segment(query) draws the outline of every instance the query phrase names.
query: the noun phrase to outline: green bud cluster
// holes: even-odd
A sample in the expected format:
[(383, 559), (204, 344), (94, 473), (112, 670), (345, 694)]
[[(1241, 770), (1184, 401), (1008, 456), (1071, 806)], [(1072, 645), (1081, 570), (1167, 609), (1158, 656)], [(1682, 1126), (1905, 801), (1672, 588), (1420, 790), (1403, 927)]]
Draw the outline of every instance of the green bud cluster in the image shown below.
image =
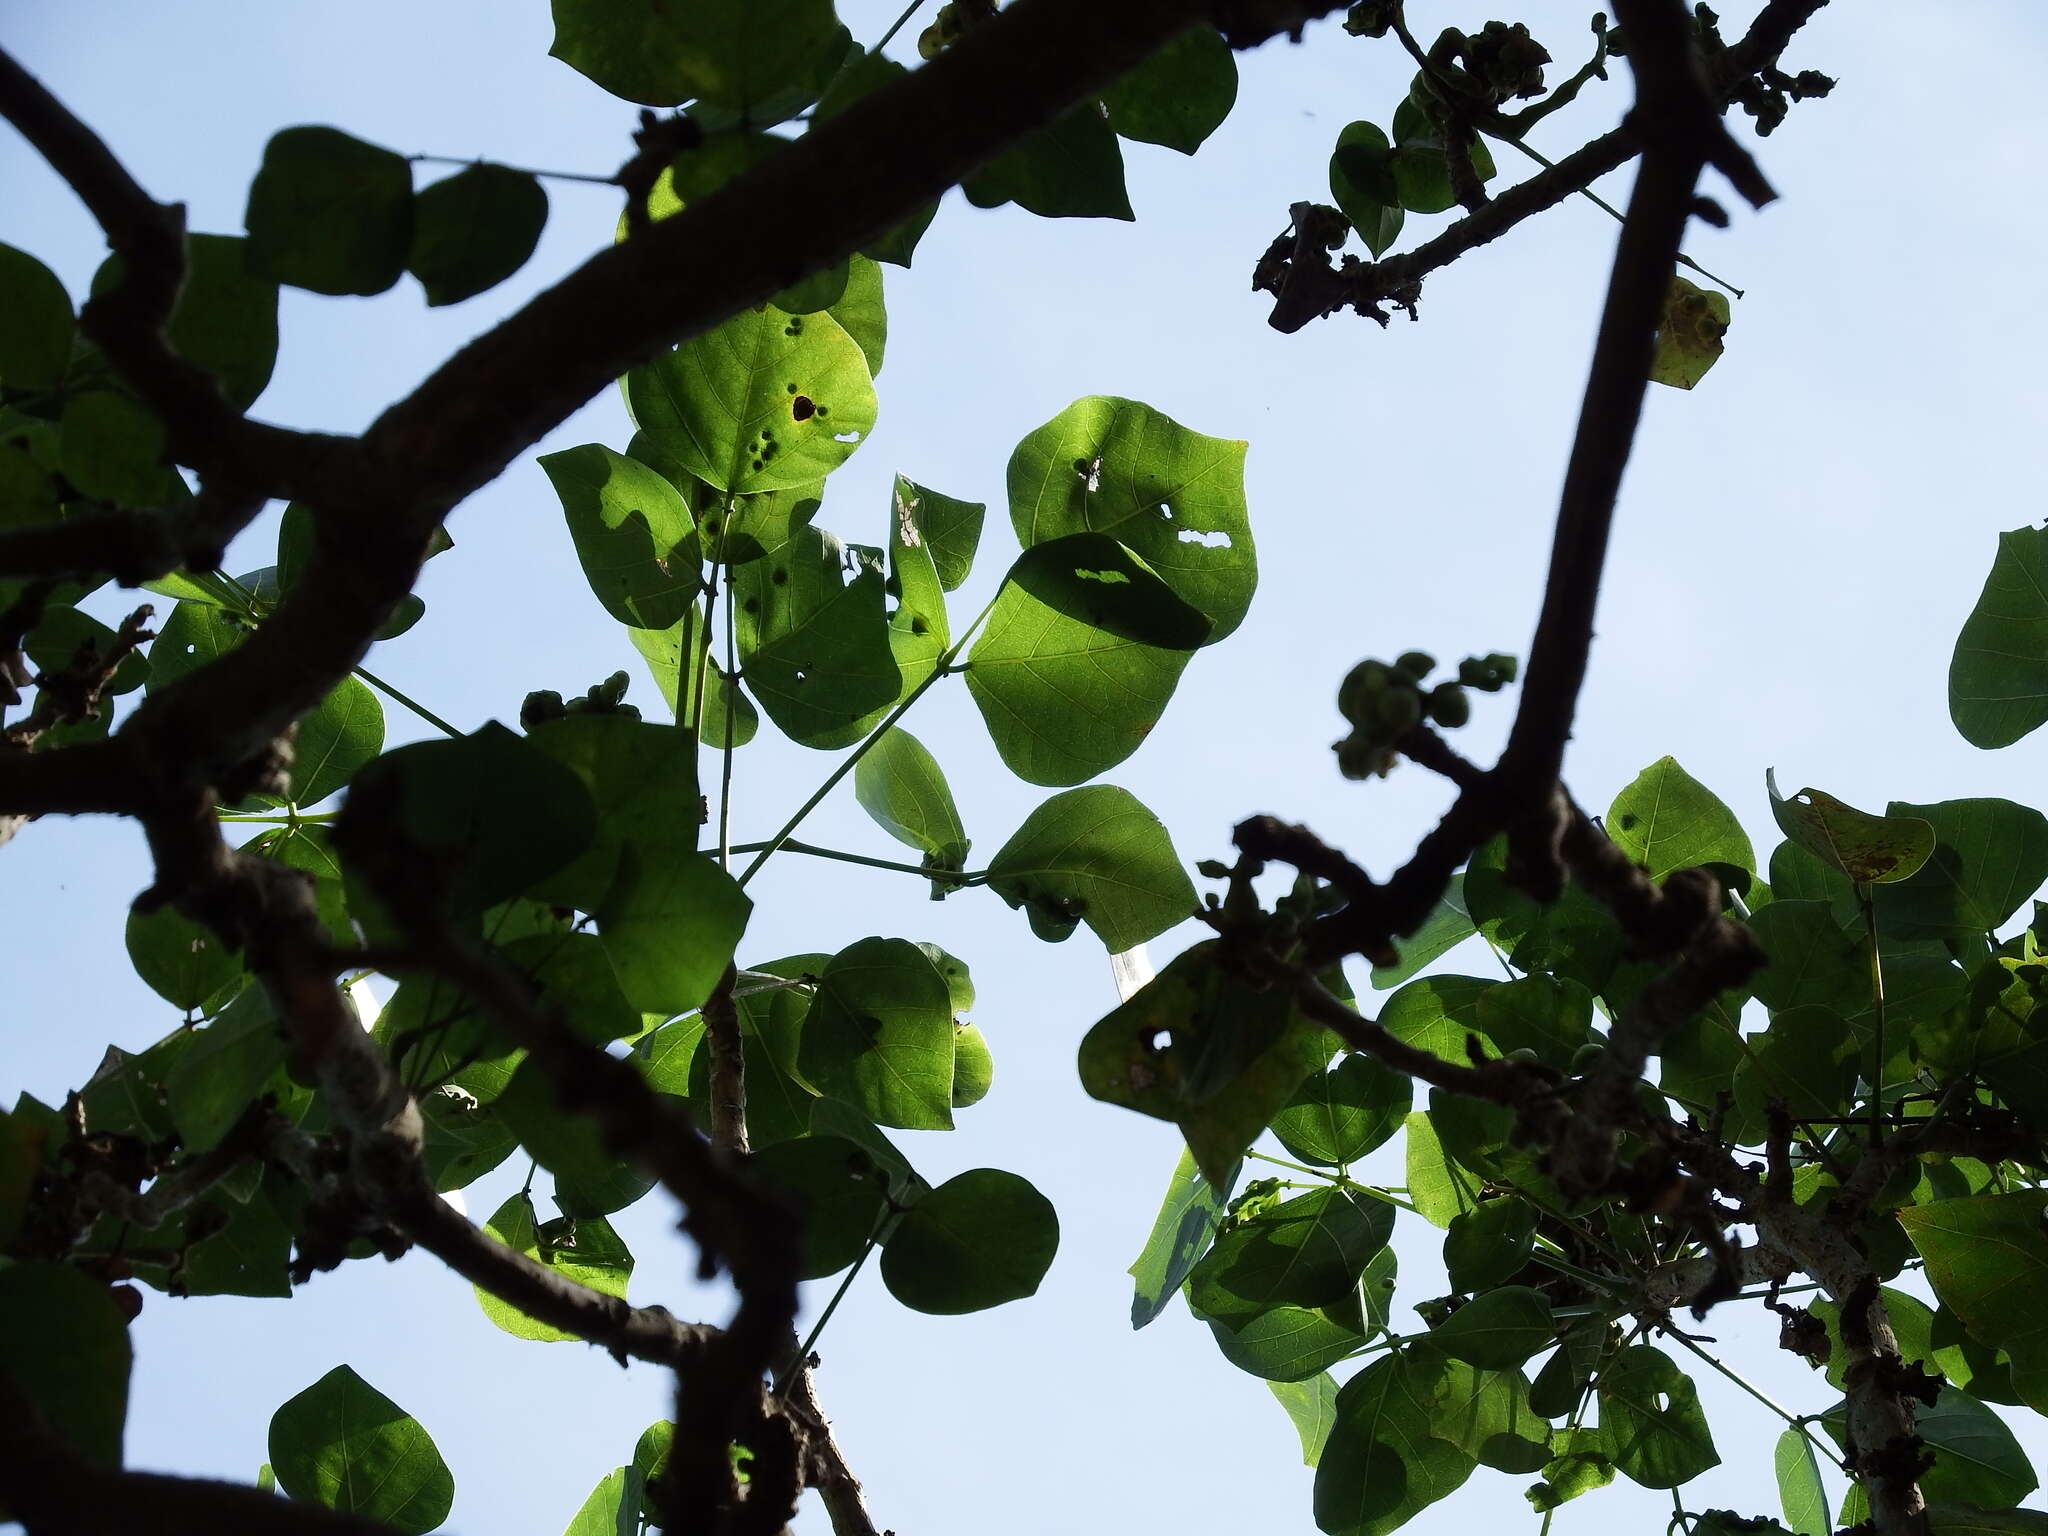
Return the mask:
[(1483, 658), (1469, 657), (1459, 664), (1457, 680), (1441, 682), (1426, 690), (1422, 685), (1437, 665), (1434, 656), (1410, 650), (1390, 664), (1368, 658), (1355, 666), (1340, 685), (1337, 706), (1353, 730), (1335, 746), (1341, 772), (1348, 778), (1359, 779), (1387, 774), (1397, 759), (1396, 745), (1405, 733), (1426, 720), (1445, 729), (1459, 728), (1470, 721), (1469, 687), (1493, 693), (1514, 679), (1516, 659), (1496, 653)]

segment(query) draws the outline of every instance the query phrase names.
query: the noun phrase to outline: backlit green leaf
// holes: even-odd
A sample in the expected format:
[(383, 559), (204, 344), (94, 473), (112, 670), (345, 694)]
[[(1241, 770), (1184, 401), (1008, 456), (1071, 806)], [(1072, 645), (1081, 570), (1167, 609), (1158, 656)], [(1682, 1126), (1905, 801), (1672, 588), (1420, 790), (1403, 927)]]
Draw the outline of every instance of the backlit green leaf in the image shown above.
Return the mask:
[(1422, 925), (1412, 934), (1398, 940), (1399, 962), (1392, 966), (1373, 966), (1369, 983), (1374, 989), (1385, 990), (1399, 986), (1463, 940), (1475, 935), (1477, 930), (1466, 907), (1463, 892), (1464, 873), (1453, 874), (1445, 892)]
[(1035, 1294), (1056, 1253), (1060, 1231), (1054, 1207), (1026, 1179), (1005, 1170), (973, 1169), (949, 1179), (915, 1202), (887, 1239), (880, 1265), (884, 1282), (896, 1300), (923, 1313), (954, 1314), (981, 1310)]
[(752, 909), (752, 902), (715, 860), (702, 854), (679, 855), (658, 845), (646, 850), (630, 846), (622, 853), (615, 879), (596, 911), (599, 934), (627, 1000), (641, 1012), (677, 1014), (700, 1006), (732, 958)]
[[(1105, 534), (1134, 552), (1173, 592), (1212, 621), (1207, 643), (1222, 639), (1238, 627), (1258, 581), (1256, 556), (1248, 521), (1243, 475), (1246, 443), (1197, 434), (1143, 403), (1097, 395), (1078, 400), (1018, 443), (1007, 470), (1011, 520), (1025, 549), (1083, 531)], [(1178, 642), (1140, 635), (1156, 644)]]
[(1189, 915), (1195, 907), (1194, 889), (1161, 822), (1129, 792), (1115, 786), (1097, 784), (1055, 795), (1036, 808), (993, 858), (988, 869), (988, 885), (1012, 907), (1026, 907), (1042, 937), (1062, 937), (1078, 922), (1086, 922), (1111, 954), (1120, 953), (1159, 935)]
[(1190, 1271), (1208, 1249), (1236, 1181), (1234, 1172), (1216, 1189), (1202, 1173), (1190, 1152), (1184, 1147), (1145, 1247), (1127, 1271), (1136, 1279), (1131, 1312), (1133, 1328), (1143, 1328), (1161, 1313)]
[(620, 622), (641, 629), (664, 630), (682, 619), (702, 590), (700, 546), (691, 513), (681, 494), (655, 470), (595, 443), (540, 456), (538, 462), (556, 488), (587, 579), (609, 614)]
[(1412, 1105), (1413, 1081), (1364, 1054), (1348, 1054), (1329, 1070), (1310, 1074), (1271, 1122), (1271, 1129), (1292, 1156), (1308, 1162), (1331, 1167), (1354, 1163), (1399, 1131)]
[(1385, 1536), (1463, 1484), (1478, 1462), (1469, 1452), (1430, 1433), (1435, 1399), (1447, 1362), (1426, 1349), (1390, 1352), (1353, 1377), (1338, 1393), (1335, 1422), (1326, 1441), (1315, 1479), (1314, 1510), (1317, 1526), (1329, 1536)]
[(1925, 1274), (1941, 1302), (1960, 1317), (1973, 1337), (1988, 1348), (2005, 1350), (2012, 1360), (2012, 1384), (2024, 1401), (2038, 1412), (2048, 1412), (2048, 1233), (2043, 1233), (2042, 1214), (2048, 1193), (2027, 1191), (1940, 1201), (1903, 1208), (1896, 1215), (1926, 1263)]
[[(635, 1262), (608, 1222), (596, 1217), (539, 1222), (530, 1196), (521, 1191), (508, 1198), (484, 1225), (485, 1233), (565, 1278), (623, 1300)], [(476, 1298), (492, 1324), (515, 1337), (544, 1342), (575, 1340), (579, 1336), (535, 1319), (477, 1286)]]
[(860, 804), (877, 823), (899, 841), (927, 855), (926, 866), (955, 871), (962, 869), (969, 846), (944, 775), (924, 745), (899, 726), (891, 729), (861, 759), (855, 769), (855, 793)]
[(1450, 1357), (1487, 1370), (1502, 1371), (1517, 1369), (1551, 1342), (1554, 1332), (1549, 1304), (1542, 1294), (1526, 1286), (1502, 1286), (1483, 1293), (1455, 1311), (1430, 1333), (1430, 1343)]
[(275, 1411), (270, 1424), (268, 1456), (279, 1484), (291, 1497), (382, 1522), (410, 1536), (422, 1536), (440, 1525), (452, 1507), (454, 1479), (425, 1428), (346, 1365), (340, 1365)]
[(0, 1367), (39, 1409), (57, 1435), (92, 1465), (112, 1469), (120, 1466), (132, 1351), (126, 1323), (105, 1286), (66, 1264), (15, 1261), (0, 1269), (0, 1312), (11, 1324), (0, 1329)]
[(70, 359), (74, 323), (71, 301), (61, 281), (38, 259), (11, 246), (0, 244), (0, 382), (18, 390), (50, 389), (62, 380)]
[[(613, 94), (648, 106), (672, 106), (693, 98), (749, 116), (756, 126), (767, 127), (817, 98), (845, 53), (846, 33), (837, 24), (831, 0), (693, 0), (685, 6), (655, 0), (554, 0), (555, 37), (550, 52)], [(779, 114), (762, 108), (797, 98)]]
[(1767, 771), (1767, 784), (1775, 820), (1785, 835), (1858, 883), (1871, 884), (1905, 881), (1921, 868), (1935, 848), (1935, 830), (1925, 819), (1912, 816), (1876, 816), (1860, 811), (1823, 792), (1807, 787), (1788, 799), (1779, 794), (1773, 771)]
[(1674, 1488), (1720, 1463), (1694, 1384), (1664, 1353), (1651, 1346), (1639, 1344), (1623, 1351), (1599, 1376), (1600, 1431), (1604, 1451), (1622, 1473), (1644, 1487)]
[(1394, 171), (1393, 149), (1384, 131), (1368, 121), (1356, 121), (1341, 130), (1329, 162), (1328, 179), (1332, 200), (1353, 226), (1375, 259), (1384, 254), (1399, 236), (1405, 216)]
[(768, 1186), (788, 1196), (803, 1215), (804, 1259), (800, 1279), (812, 1280), (835, 1274), (855, 1261), (878, 1230), (886, 1208), (887, 1178), (870, 1152), (841, 1136), (804, 1136), (758, 1149), (750, 1165)]
[(1724, 350), (1723, 338), (1732, 318), (1727, 295), (1697, 286), (1674, 274), (1659, 321), (1649, 375), (1651, 381), (1690, 391), (1716, 362)]
[(2001, 533), (1996, 556), (1978, 599), (1957, 637), (1948, 679), (1949, 711), (1956, 728), (1973, 746), (1988, 749), (2011, 745), (2048, 720), (2048, 529), (2029, 526)]
[(857, 1105), (880, 1125), (917, 1129), (951, 1128), (954, 1027), (948, 984), (928, 955), (907, 940), (873, 937), (844, 948), (826, 965), (803, 1028), (797, 1064), (804, 1078), (820, 1092)]
[(1668, 755), (1650, 766), (1616, 797), (1606, 817), (1606, 829), (1618, 846), (1656, 881), (1681, 868), (1718, 863), (1754, 871), (1757, 862), (1750, 842), (1731, 810)]
[(1078, 104), (1046, 126), (1026, 136), (961, 184), (966, 197), (975, 207), (992, 208), (1011, 201), (1041, 217), (1104, 217), (1129, 221), (1133, 216), (1125, 185), (1123, 161), (1116, 134), (1095, 101)]
[(1394, 1210), (1383, 1202), (1350, 1188), (1329, 1186), (1298, 1195), (1224, 1229), (1190, 1275), (1190, 1300), (1197, 1312), (1236, 1331), (1273, 1306), (1320, 1308), (1342, 1301), (1349, 1295), (1369, 1261), (1386, 1246), (1393, 1230)]
[(1959, 938), (1996, 931), (2048, 878), (2048, 820), (2040, 812), (2004, 799), (1982, 797), (1923, 805), (1893, 802), (1886, 808), (1889, 818), (1918, 817), (1932, 826), (1936, 845), (1925, 863), (1909, 878), (1881, 887), (1876, 896), (1879, 928), (1887, 938)]
[(875, 424), (877, 404), (867, 360), (855, 339), (828, 314), (796, 315), (757, 305), (626, 374), (625, 394), (636, 425), (662, 452), (717, 490), (737, 494), (808, 485), (819, 481), (845, 461)]
[(1315, 1467), (1336, 1417), (1337, 1383), (1326, 1371), (1303, 1381), (1289, 1382), (1269, 1381), (1269, 1387), (1295, 1427), (1301, 1442), (1304, 1465)]
[(899, 474), (894, 481), (893, 501), (899, 517), (907, 517), (932, 558), (942, 588), (955, 591), (967, 578), (976, 551), (986, 510), (985, 504), (963, 501), (938, 493)]

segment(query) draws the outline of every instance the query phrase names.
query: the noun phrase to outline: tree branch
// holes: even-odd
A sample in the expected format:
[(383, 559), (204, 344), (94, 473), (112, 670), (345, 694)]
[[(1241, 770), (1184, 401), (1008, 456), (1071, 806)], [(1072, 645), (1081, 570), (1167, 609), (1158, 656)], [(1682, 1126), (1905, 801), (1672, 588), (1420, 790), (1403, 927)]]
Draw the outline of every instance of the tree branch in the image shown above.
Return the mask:
[(311, 1504), (285, 1499), (253, 1487), (216, 1481), (110, 1469), (86, 1460), (53, 1430), (33, 1399), (5, 1372), (0, 1370), (0, 1422), (8, 1426), (0, 1438), (0, 1500), (29, 1536), (131, 1536), (142, 1531), (157, 1536), (214, 1536), (231, 1531), (238, 1536), (397, 1536), (392, 1527)]

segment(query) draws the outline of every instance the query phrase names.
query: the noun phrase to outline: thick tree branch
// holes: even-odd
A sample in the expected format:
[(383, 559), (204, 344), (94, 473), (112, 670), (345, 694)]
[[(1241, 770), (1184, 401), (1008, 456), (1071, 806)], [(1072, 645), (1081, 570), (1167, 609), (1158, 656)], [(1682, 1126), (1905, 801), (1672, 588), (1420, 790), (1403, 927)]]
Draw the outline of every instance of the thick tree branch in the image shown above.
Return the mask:
[(30, 1536), (214, 1536), (233, 1531), (238, 1536), (395, 1536), (392, 1527), (242, 1485), (132, 1471), (114, 1471), (85, 1460), (52, 1429), (34, 1401), (9, 1375), (0, 1374), (0, 1495), (0, 1501)]

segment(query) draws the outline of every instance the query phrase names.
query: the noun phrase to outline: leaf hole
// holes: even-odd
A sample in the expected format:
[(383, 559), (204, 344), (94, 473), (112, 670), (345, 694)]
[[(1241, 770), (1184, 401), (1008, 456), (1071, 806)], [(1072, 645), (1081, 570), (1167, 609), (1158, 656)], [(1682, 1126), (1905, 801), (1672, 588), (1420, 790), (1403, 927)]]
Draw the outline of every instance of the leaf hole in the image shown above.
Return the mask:
[(1184, 544), (1198, 544), (1208, 548), (1228, 548), (1232, 546), (1232, 539), (1228, 533), (1222, 531), (1204, 532), (1183, 527), (1178, 534), (1178, 540)]
[(1171, 521), (1174, 515), (1173, 509), (1166, 503), (1161, 503), (1154, 509), (1163, 520)]
[(809, 675), (804, 671), (798, 668), (793, 674), (793, 678), (794, 682), (800, 685), (807, 682)]
[(1172, 1031), (1168, 1028), (1162, 1027), (1152, 1031), (1145, 1041), (1145, 1048), (1155, 1054), (1164, 1052), (1172, 1046)]
[(834, 434), (834, 441), (842, 443), (856, 443), (860, 441), (862, 434), (858, 431), (847, 432)]
[(1130, 578), (1127, 573), (1113, 569), (1094, 570), (1077, 567), (1074, 573), (1079, 579), (1105, 584), (1129, 584)]
[(1083, 483), (1087, 492), (1094, 493), (1100, 491), (1102, 460), (1099, 456), (1093, 459), (1080, 458), (1075, 460), (1073, 466), (1076, 475)]
[(799, 423), (818, 413), (818, 407), (807, 395), (797, 394), (791, 402), (791, 418)]

